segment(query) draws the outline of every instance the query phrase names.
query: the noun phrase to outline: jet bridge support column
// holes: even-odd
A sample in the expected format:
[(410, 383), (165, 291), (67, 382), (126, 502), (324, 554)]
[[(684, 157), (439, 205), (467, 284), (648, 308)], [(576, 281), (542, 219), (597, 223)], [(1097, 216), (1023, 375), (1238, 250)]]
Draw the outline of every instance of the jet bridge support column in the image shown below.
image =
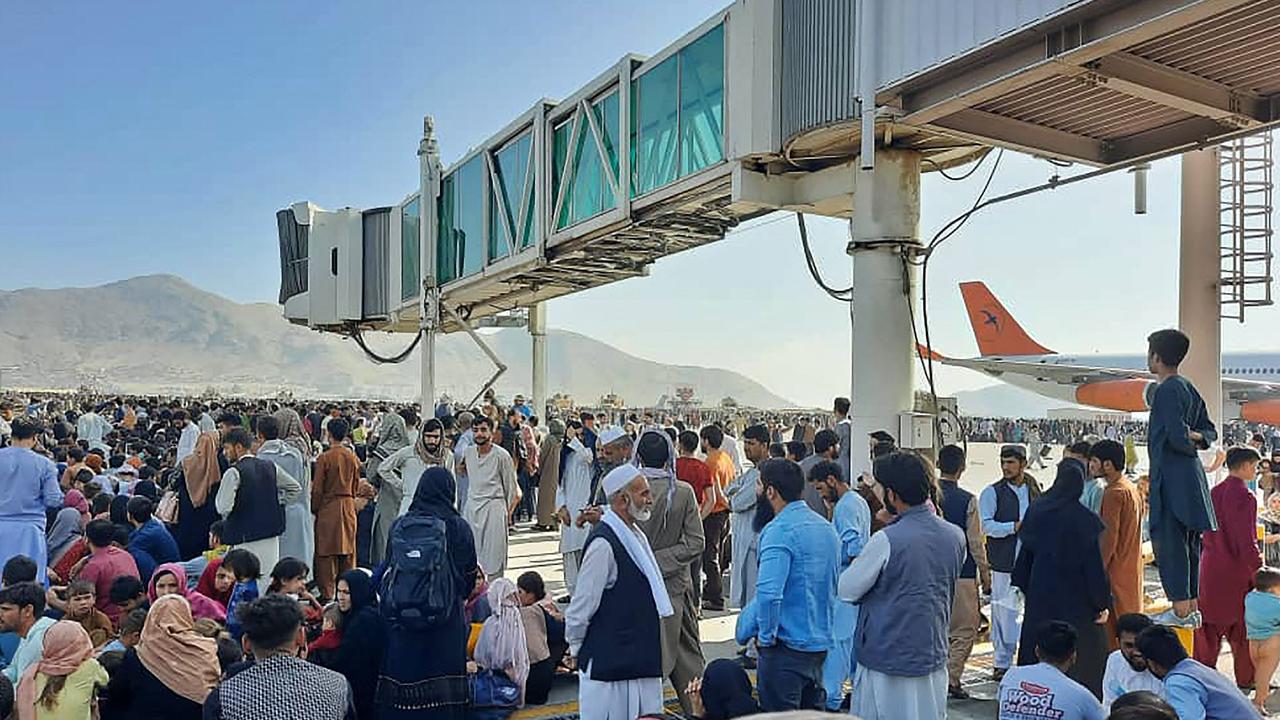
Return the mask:
[(1213, 148), (1185, 153), (1181, 159), (1181, 205), (1178, 326), (1191, 340), (1190, 350), (1181, 367), (1182, 373), (1197, 387), (1207, 406), (1210, 417), (1222, 434), (1223, 403), (1221, 361), (1221, 329), (1220, 286), (1221, 260), (1220, 238), (1219, 149)]
[(424, 120), (424, 130), (418, 151), (420, 164), (419, 225), (421, 282), (420, 287), (420, 321), (419, 325), (421, 362), (420, 373), (420, 416), (423, 423), (434, 415), (436, 397), (435, 388), (435, 342), (440, 326), (440, 294), (437, 282), (437, 242), (438, 228), (437, 203), (442, 173), (438, 144), (434, 134), (434, 120), (428, 115)]
[(868, 434), (881, 429), (898, 436), (900, 413), (911, 411), (914, 405), (914, 382), (915, 345), (912, 329), (912, 312), (915, 290), (915, 267), (903, 261), (904, 253), (919, 245), (920, 182), (920, 153), (894, 149), (877, 149), (874, 168), (854, 170), (854, 212), (851, 220), (852, 240), (848, 248), (853, 264), (852, 320), (851, 465), (853, 476), (869, 471)]
[(532, 342), (532, 395), (531, 402), (534, 414), (540, 419), (540, 426), (545, 428), (547, 420), (547, 398), (546, 394), (547, 376), (546, 317), (546, 302), (539, 302), (529, 307), (528, 316), (528, 328)]

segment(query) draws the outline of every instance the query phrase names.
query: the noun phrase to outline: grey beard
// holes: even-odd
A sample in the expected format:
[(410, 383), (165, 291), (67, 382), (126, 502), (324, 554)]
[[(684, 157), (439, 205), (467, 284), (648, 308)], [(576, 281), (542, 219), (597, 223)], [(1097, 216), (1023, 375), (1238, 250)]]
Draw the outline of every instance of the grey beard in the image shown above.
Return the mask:
[(650, 520), (652, 513), (652, 509), (649, 507), (642, 508), (637, 506), (628, 498), (628, 512), (632, 515), (633, 519), (639, 522), (646, 522)]

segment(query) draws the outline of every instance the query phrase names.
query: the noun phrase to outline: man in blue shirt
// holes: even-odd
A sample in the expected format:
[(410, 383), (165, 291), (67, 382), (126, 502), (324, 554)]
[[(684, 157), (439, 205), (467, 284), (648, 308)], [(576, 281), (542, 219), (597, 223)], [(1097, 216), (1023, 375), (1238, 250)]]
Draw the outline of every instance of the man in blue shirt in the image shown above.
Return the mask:
[(47, 563), (46, 510), (62, 508), (64, 500), (54, 463), (48, 458), (33, 452), (41, 429), (35, 422), (25, 418), (15, 418), (12, 424), (12, 445), (0, 450), (0, 565), (15, 555), (25, 555), (37, 563), (37, 582), (44, 583)]
[(759, 648), (757, 680), (761, 709), (765, 712), (805, 709), (822, 710), (826, 704), (822, 673), (825, 657), (832, 644), (833, 626), (840, 541), (831, 523), (811, 510), (801, 498), (805, 482), (799, 466), (787, 460), (771, 459), (760, 464), (760, 490), (756, 511), (763, 519), (772, 516), (759, 535), (759, 567), (755, 597), (745, 606), (736, 623), (736, 641), (743, 646), (754, 636)]
[(137, 562), (140, 576), (144, 581), (149, 580), (151, 573), (161, 564), (180, 562), (178, 546), (168, 529), (157, 519), (152, 516), (154, 507), (150, 499), (142, 496), (135, 496), (128, 501), (127, 510), (129, 521), (135, 527), (130, 536), (128, 549)]
[[(808, 474), (809, 482), (817, 489), (822, 499), (832, 507), (832, 521), (840, 542), (838, 561), (841, 573), (860, 554), (871, 533), (871, 513), (867, 502), (856, 492), (851, 492), (847, 478), (837, 461), (825, 460), (813, 465)], [(824, 685), (827, 698), (827, 710), (838, 711), (842, 703), (844, 682), (853, 678), (856, 661), (854, 650), (854, 635), (857, 629), (857, 605), (841, 601), (836, 603), (833, 622), (833, 644), (824, 663)]]
[(1163, 588), (1173, 606), (1153, 619), (1159, 624), (1198, 628), (1202, 621), (1198, 607), (1199, 565), (1202, 531), (1216, 530), (1216, 519), (1205, 473), (1198, 452), (1209, 447), (1217, 438), (1217, 431), (1208, 414), (1206, 405), (1194, 386), (1177, 372), (1188, 351), (1191, 343), (1185, 334), (1172, 329), (1157, 331), (1149, 336), (1148, 365), (1159, 381), (1151, 394), (1148, 445), (1150, 465), (1149, 522), (1156, 563)]
[(1236, 686), (1223, 674), (1188, 657), (1174, 630), (1164, 625), (1154, 625), (1141, 632), (1137, 639), (1138, 650), (1146, 660), (1147, 666), (1151, 673), (1163, 681), (1168, 702), (1176, 710), (1179, 720), (1238, 720), (1260, 717), (1252, 704)]

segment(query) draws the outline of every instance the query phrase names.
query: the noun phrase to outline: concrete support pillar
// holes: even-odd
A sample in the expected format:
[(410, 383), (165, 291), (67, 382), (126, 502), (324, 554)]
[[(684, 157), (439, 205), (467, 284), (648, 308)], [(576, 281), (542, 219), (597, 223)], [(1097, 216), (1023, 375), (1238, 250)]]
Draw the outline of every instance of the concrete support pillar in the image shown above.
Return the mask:
[(1181, 372), (1192, 381), (1204, 398), (1213, 423), (1221, 430), (1223, 415), (1221, 355), (1219, 184), (1219, 150), (1215, 147), (1183, 154), (1181, 161), (1181, 205), (1178, 327), (1191, 338), (1190, 352), (1181, 367)]
[(529, 307), (528, 316), (528, 328), (532, 342), (532, 395), (531, 402), (534, 414), (540, 418), (541, 427), (546, 427), (547, 387), (546, 309), (545, 302), (539, 302)]
[(851, 253), (853, 264), (853, 297), (850, 310), (852, 322), (851, 469), (854, 476), (869, 471), (868, 434), (879, 429), (898, 436), (899, 414), (914, 409), (914, 344), (909, 303), (914, 303), (915, 268), (903, 263), (903, 250), (919, 244), (920, 156), (918, 152), (892, 149), (879, 149), (872, 170), (855, 169)]
[(420, 164), (419, 225), (421, 282), (420, 299), (420, 351), (421, 355), (420, 378), (420, 416), (424, 422), (434, 416), (435, 397), (435, 343), (439, 328), (440, 310), (439, 306), (440, 294), (437, 285), (437, 250), (438, 222), (436, 198), (439, 192), (442, 170), (433, 119), (428, 115), (424, 120), (424, 130), (418, 151)]

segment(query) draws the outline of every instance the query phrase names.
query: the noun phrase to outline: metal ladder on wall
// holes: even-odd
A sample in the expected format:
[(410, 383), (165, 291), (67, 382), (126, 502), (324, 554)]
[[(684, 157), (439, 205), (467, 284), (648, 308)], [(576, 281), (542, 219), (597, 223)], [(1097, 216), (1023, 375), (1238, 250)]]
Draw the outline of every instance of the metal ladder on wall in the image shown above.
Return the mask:
[(1219, 188), (1220, 238), (1220, 305), (1222, 318), (1244, 322), (1246, 308), (1273, 305), (1272, 286), (1273, 143), (1270, 131), (1240, 138), (1220, 146)]

